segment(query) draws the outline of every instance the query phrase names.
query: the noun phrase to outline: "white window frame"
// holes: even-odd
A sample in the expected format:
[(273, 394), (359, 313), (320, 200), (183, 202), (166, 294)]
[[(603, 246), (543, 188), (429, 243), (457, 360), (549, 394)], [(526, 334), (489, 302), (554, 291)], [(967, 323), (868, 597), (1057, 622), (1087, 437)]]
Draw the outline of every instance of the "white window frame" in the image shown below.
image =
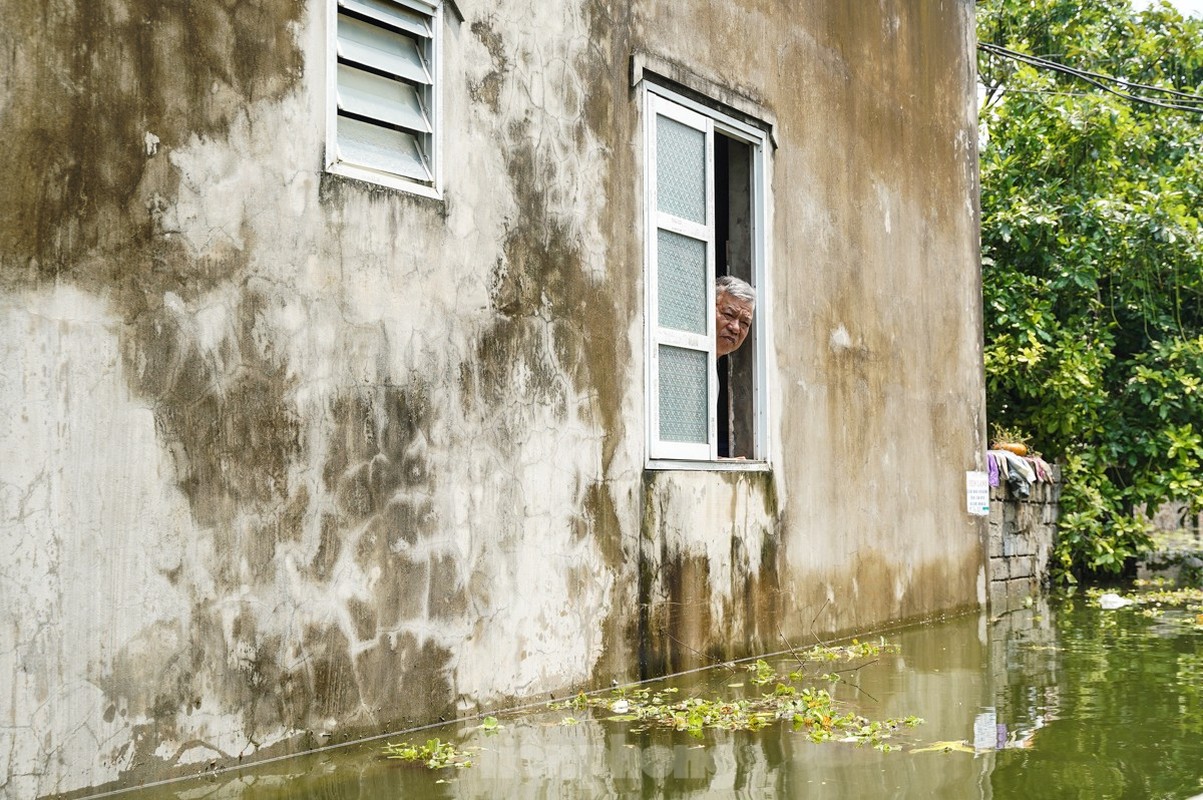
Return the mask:
[[(441, 198), (442, 180), (442, 36), (443, 2), (425, 2), (421, 0), (327, 0), (327, 79), (325, 169), (329, 172), (427, 197)], [(377, 106), (379, 112), (352, 109), (353, 99), (347, 91), (349, 85), (340, 80), (340, 62), (345, 75), (357, 73), (345, 49), (340, 60), (339, 19), (342, 10), (358, 13), (369, 20), (368, 27), (378, 30), (384, 37), (395, 36), (399, 42), (407, 37), (417, 43), (425, 74), (415, 78), (412, 85), (424, 120), (409, 114), (404, 103)], [(385, 137), (394, 126), (416, 141), (425, 167), (425, 175), (406, 174), (390, 166), (387, 154), (376, 160), (362, 150), (355, 152), (339, 139), (339, 119), (350, 119), (340, 112), (340, 107), (359, 111), (360, 120), (350, 120), (364, 131), (378, 128)], [(407, 17), (421, 16), (429, 27), (424, 33), (410, 26)], [(406, 78), (405, 67), (384, 69), (397, 79)]]
[[(767, 379), (768, 335), (771, 308), (767, 266), (769, 247), (766, 234), (769, 229), (767, 197), (769, 132), (657, 83), (643, 81), (644, 106), (645, 310), (645, 415), (647, 434), (647, 468), (654, 469), (762, 470), (769, 468), (768, 403)], [(751, 203), (752, 281), (758, 293), (753, 323), (754, 363), (753, 410), (754, 458), (746, 460), (718, 459), (717, 423), (718, 382), (715, 346), (714, 280), (707, 280), (707, 333), (705, 339), (658, 326), (658, 230), (668, 230), (707, 242), (707, 275), (713, 275), (715, 238), (714, 137), (716, 133), (751, 146)], [(702, 131), (706, 138), (706, 214), (708, 231), (700, 231), (696, 225), (660, 211), (657, 205), (656, 124), (659, 115)], [(660, 437), (659, 346), (679, 346), (707, 352), (709, 384), (708, 442), (704, 444), (672, 442)]]

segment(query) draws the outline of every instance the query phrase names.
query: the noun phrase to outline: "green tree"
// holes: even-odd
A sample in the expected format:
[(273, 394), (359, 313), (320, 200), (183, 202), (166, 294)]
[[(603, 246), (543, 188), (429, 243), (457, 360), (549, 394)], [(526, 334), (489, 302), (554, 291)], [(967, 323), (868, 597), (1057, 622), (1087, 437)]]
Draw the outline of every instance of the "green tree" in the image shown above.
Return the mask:
[[(1025, 430), (1046, 457), (1063, 463), (1062, 517), (1055, 564), (1066, 578), (1086, 572), (1115, 572), (1150, 543), (1140, 514), (1173, 499), (1203, 508), (1203, 233), (1200, 229), (1200, 196), (1203, 192), (1203, 103), (1195, 100), (1203, 85), (1203, 25), (1164, 6), (1136, 13), (1127, 0), (979, 0), (977, 12), (980, 80), (983, 86), (981, 160), (983, 281), (988, 412), (993, 422)], [(993, 45), (1126, 81), (1088, 80), (1002, 54)], [(1120, 95), (1153, 97), (1160, 107)], [(1182, 93), (1153, 92), (1154, 86)]]

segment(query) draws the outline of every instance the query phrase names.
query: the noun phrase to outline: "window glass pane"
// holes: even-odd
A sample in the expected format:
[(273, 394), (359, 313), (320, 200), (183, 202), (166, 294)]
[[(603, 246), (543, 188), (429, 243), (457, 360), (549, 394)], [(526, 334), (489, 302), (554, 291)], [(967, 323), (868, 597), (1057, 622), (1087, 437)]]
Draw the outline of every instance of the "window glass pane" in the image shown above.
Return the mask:
[(697, 223), (706, 224), (706, 152), (704, 132), (687, 126), (668, 118), (657, 116), (657, 132), (656, 159), (657, 206), (659, 210)]
[(667, 441), (704, 444), (708, 442), (709, 417), (708, 413), (709, 395), (708, 354), (704, 351), (692, 350), (662, 345), (659, 349), (659, 416), (660, 438)]
[(659, 326), (701, 334), (707, 334), (707, 282), (706, 242), (661, 229), (657, 231), (658, 321)]

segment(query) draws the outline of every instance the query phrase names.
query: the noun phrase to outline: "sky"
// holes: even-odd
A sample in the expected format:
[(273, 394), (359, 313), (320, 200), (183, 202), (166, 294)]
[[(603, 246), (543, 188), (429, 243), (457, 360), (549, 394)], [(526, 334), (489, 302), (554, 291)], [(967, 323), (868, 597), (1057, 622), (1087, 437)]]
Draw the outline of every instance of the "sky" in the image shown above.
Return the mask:
[[(1183, 15), (1190, 16), (1203, 17), (1203, 0), (1171, 0), (1171, 5), (1175, 6)], [(1133, 7), (1139, 9), (1147, 7), (1152, 4), (1152, 0), (1133, 0)]]

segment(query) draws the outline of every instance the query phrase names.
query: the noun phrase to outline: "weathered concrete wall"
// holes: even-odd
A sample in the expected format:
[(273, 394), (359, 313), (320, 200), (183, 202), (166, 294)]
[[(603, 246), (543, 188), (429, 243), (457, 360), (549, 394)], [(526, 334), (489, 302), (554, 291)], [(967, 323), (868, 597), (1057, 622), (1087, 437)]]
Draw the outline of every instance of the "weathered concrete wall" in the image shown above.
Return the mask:
[(652, 597), (668, 600), (649, 620), (654, 663), (682, 666), (742, 649), (780, 648), (783, 636), (808, 638), (815, 631), (849, 631), (985, 600), (981, 523), (965, 514), (964, 471), (984, 468), (977, 218), (977, 174), (972, 3), (959, 2), (861, 2), (743, 3), (729, 11), (698, 15), (693, 5), (663, 1), (649, 9), (645, 47), (768, 108), (777, 119), (773, 172), (772, 302), (775, 322), (770, 366), (776, 466), (769, 481), (678, 473), (652, 476), (642, 540)]
[(988, 526), (988, 545), (989, 605), (994, 614), (1023, 608), (1044, 592), (1050, 581), (1050, 564), (1060, 512), (1060, 467), (1053, 466), (1054, 482), (1034, 482), (1027, 497), (1018, 497), (1004, 482), (990, 490), (990, 510)]
[[(963, 476), (983, 451), (971, 2), (716, 3), (705, 11), (667, 0), (459, 3), (467, 19), (445, 24), (445, 197), (436, 202), (323, 174), (325, 15), (323, 3), (0, 2), (0, 110), (11, 166), (0, 188), (0, 439), (0, 601), (0, 782), (15, 797), (132, 782), (416, 722), (721, 655), (773, 648), (780, 638), (856, 629), (983, 601), (982, 525), (964, 513)], [(778, 148), (771, 156), (771, 472), (650, 474), (644, 470), (641, 107), (629, 76), (633, 53), (674, 65), (772, 115)]]

